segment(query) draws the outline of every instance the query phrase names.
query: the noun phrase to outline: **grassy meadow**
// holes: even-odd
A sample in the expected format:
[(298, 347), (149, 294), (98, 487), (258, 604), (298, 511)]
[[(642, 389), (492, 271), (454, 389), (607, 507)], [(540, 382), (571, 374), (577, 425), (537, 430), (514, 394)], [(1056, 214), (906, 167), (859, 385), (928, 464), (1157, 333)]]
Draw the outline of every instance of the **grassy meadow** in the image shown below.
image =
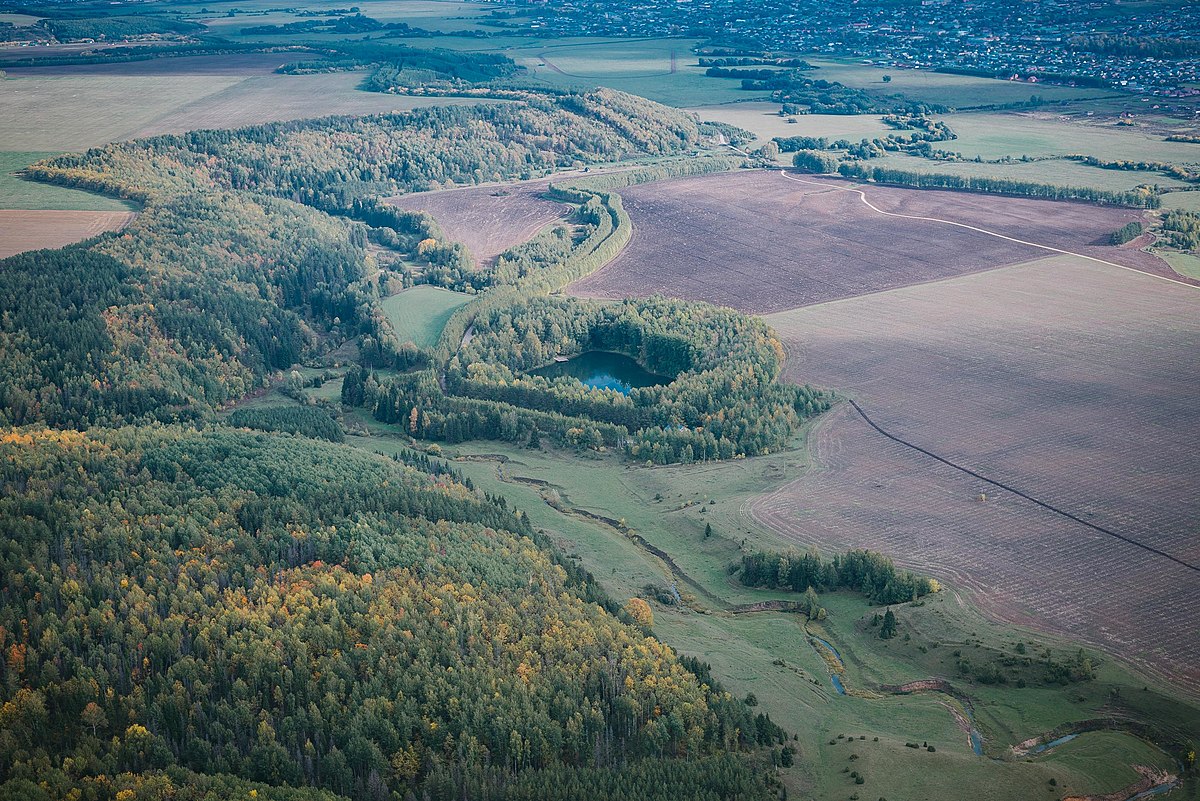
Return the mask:
[(20, 179), (17, 173), (34, 162), (56, 155), (52, 152), (22, 152), (0, 151), (0, 209), (41, 210), (118, 211), (135, 210), (137, 205), (99, 194)]
[(470, 300), (470, 296), (425, 284), (407, 289), (384, 300), (381, 305), (400, 341), (411, 341), (420, 347), (428, 348), (436, 344), (447, 321), (454, 312)]

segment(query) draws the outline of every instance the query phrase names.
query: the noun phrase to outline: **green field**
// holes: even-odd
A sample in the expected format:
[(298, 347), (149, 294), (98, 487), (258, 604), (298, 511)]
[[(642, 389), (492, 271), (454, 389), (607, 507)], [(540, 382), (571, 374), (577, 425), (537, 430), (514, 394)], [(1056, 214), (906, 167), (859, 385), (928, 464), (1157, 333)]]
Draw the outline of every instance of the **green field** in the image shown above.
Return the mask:
[[(840, 82), (848, 86), (877, 91), (882, 94), (900, 93), (914, 100), (945, 105), (955, 108), (966, 108), (1028, 101), (1032, 95), (1038, 95), (1047, 100), (1079, 100), (1113, 95), (1113, 91), (1100, 89), (1083, 89), (1006, 81), (988, 78), (945, 74), (922, 70), (905, 70), (867, 65), (855, 60), (838, 60), (809, 55), (806, 59), (819, 69), (810, 74), (815, 78)], [(884, 74), (892, 76), (891, 82), (883, 83)]]
[(1200, 212), (1200, 192), (1192, 192), (1182, 191), (1180, 192), (1172, 192), (1164, 194), (1161, 199), (1163, 209), (1181, 209), (1187, 211), (1191, 211)]
[(56, 155), (56, 153), (34, 152), (12, 152), (0, 151), (0, 209), (110, 211), (136, 210), (136, 205), (101, 195), (63, 187), (23, 180), (14, 174), (36, 161)]
[[(535, 41), (500, 51), (528, 69), (537, 81), (552, 86), (566, 88), (583, 88), (601, 85), (628, 92), (676, 107), (735, 102), (763, 98), (767, 93), (742, 92), (739, 80), (704, 77), (704, 69), (699, 67), (692, 49), (700, 39), (665, 39), (592, 39)], [(675, 72), (671, 72), (672, 53), (675, 57)]]
[(38, 21), (41, 17), (18, 13), (0, 13), (0, 23), (9, 23), (15, 26), (20, 27), (32, 25)]
[(990, 163), (934, 161), (913, 156), (889, 155), (872, 160), (869, 165), (923, 173), (950, 174), (971, 177), (987, 177), (1075, 187), (1088, 187), (1117, 192), (1130, 190), (1142, 184), (1155, 184), (1166, 187), (1182, 187), (1188, 184), (1155, 173), (1101, 169), (1062, 159), (1033, 160), (1026, 162)]
[[(794, 117), (796, 123), (788, 123), (787, 118), (778, 116), (779, 104), (766, 102), (752, 102), (690, 108), (702, 119), (726, 123), (748, 130), (756, 135), (760, 144), (774, 137), (807, 136), (828, 138), (832, 140), (845, 138), (853, 142), (885, 136), (894, 130), (885, 125), (877, 115), (801, 115)], [(791, 154), (783, 154), (789, 163)]]
[(422, 348), (435, 346), (447, 321), (454, 311), (469, 301), (471, 296), (431, 286), (423, 285), (407, 289), (382, 301), (382, 307), (400, 342), (411, 341)]
[(0, 143), (9, 151), (76, 151), (130, 137), (159, 118), (192, 102), (224, 90), (241, 80), (239, 76), (223, 75), (182, 74), (125, 76), (118, 75), (31, 77), (8, 77), (0, 82), (0, 104), (6, 111), (0, 118)]
[[(1196, 162), (1200, 157), (1200, 149), (1195, 144), (1167, 142), (1162, 135), (1134, 126), (1101, 125), (1074, 121), (1047, 113), (965, 113), (942, 116), (959, 138), (941, 146), (959, 152), (969, 158), (995, 159), (1009, 156), (1017, 158), (1027, 154), (1031, 157), (1074, 154), (1086, 154), (1109, 160), (1160, 161), (1174, 163)], [(1141, 173), (1145, 180), (1156, 178), (1154, 173)]]
[(1166, 261), (1174, 271), (1184, 276), (1200, 280), (1200, 257), (1195, 255), (1170, 251), (1160, 251), (1154, 251)]
[[(832, 688), (827, 665), (808, 641), (802, 616), (779, 613), (729, 614), (729, 606), (792, 595), (743, 587), (730, 578), (728, 568), (745, 550), (786, 545), (772, 533), (756, 528), (742, 509), (748, 499), (809, 467), (804, 449), (726, 463), (657, 468), (628, 467), (610, 455), (521, 449), (490, 441), (437, 449), (480, 488), (507, 496), (572, 559), (577, 559), (619, 600), (641, 594), (647, 584), (663, 587), (674, 581), (687, 606), (681, 608), (652, 602), (656, 634), (683, 653), (701, 656), (736, 696), (753, 693), (776, 721), (798, 735), (799, 761), (783, 774), (790, 791), (807, 798), (886, 798), (891, 799), (958, 798), (963, 786), (972, 786), (972, 798), (1000, 801), (1061, 797), (1063, 792), (1108, 792), (1136, 781), (1133, 764), (1172, 768), (1172, 758), (1148, 743), (1123, 732), (1089, 733), (1042, 755), (1018, 760), (1008, 747), (1067, 723), (1094, 717), (1117, 702), (1132, 717), (1193, 731), (1200, 714), (1155, 691), (1114, 661), (1097, 657), (1097, 679), (1080, 685), (985, 685), (957, 676), (955, 651), (967, 651), (978, 665), (1013, 653), (1018, 641), (1036, 655), (1048, 648), (1059, 658), (1068, 658), (1077, 646), (1027, 630), (993, 624), (959, 602), (953, 587), (912, 606), (894, 607), (900, 620), (900, 638), (884, 642), (866, 623), (879, 610), (858, 596), (835, 592), (821, 597), (830, 614), (818, 632), (839, 649), (846, 664), (845, 683), (853, 690), (943, 675), (972, 697), (976, 724), (985, 737), (986, 757), (977, 757), (946, 706), (955, 702), (939, 693), (869, 698), (837, 695)], [(407, 442), (400, 427), (379, 425), (354, 412), (355, 423), (366, 423), (376, 435), (350, 440), (360, 447), (388, 452)], [(674, 568), (630, 538), (635, 533), (671, 556)], [(844, 766), (864, 774), (867, 784), (855, 786)], [(935, 752), (904, 747), (913, 740), (935, 746)], [(851, 745), (838, 735), (866, 736)], [(704, 538), (705, 524), (711, 524), (714, 535)]]

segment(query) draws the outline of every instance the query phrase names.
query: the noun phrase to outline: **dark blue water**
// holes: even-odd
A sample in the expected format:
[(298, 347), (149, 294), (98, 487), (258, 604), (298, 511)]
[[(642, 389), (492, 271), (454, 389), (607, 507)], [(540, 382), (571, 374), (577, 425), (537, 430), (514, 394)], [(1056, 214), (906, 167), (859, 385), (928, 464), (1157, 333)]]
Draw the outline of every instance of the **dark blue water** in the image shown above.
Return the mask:
[(589, 388), (614, 390), (627, 395), (633, 388), (668, 384), (670, 379), (649, 372), (631, 358), (622, 354), (604, 351), (589, 351), (563, 362), (557, 362), (532, 370), (533, 374), (549, 378), (567, 376), (575, 378)]
[(843, 684), (837, 674), (831, 674), (831, 681), (837, 693), (841, 695), (847, 695)]

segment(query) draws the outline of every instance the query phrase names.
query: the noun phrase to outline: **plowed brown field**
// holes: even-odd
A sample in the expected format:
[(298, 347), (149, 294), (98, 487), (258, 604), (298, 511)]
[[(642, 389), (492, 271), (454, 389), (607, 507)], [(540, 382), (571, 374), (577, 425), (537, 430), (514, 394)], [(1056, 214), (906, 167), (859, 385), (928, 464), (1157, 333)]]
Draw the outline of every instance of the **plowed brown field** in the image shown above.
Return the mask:
[(388, 202), (411, 211), (424, 210), (434, 217), (452, 240), (464, 243), (479, 263), (487, 263), (512, 246), (531, 239), (543, 228), (558, 219), (563, 219), (570, 208), (564, 204), (541, 198), (548, 185), (547, 180), (501, 186), (491, 185), (411, 194), (390, 198)]
[[(823, 178), (806, 184), (775, 172), (745, 171), (640, 185), (621, 192), (634, 225), (634, 237), (625, 252), (605, 268), (569, 287), (575, 295), (615, 298), (658, 293), (730, 305), (746, 311), (766, 313), (961, 275), (1034, 259), (1046, 254), (1037, 248), (937, 222), (887, 217), (865, 206), (856, 194), (838, 190), (852, 184)], [(1143, 215), (1139, 211), (1060, 202), (871, 186), (866, 190), (872, 203), (885, 211), (952, 220), (1016, 238), (1091, 255), (1142, 269), (1170, 270), (1155, 257), (1135, 250), (1105, 246), (1110, 233)]]
[(0, 259), (26, 251), (47, 248), (57, 248), (95, 236), (106, 231), (121, 230), (137, 216), (134, 212), (0, 210)]
[[(977, 600), (1001, 618), (1030, 623), (1095, 644), (1182, 684), (1200, 682), (1200, 555), (1198, 482), (1200, 427), (1200, 289), (1072, 257), (1056, 257), (999, 270), (786, 312), (768, 318), (788, 345), (790, 378), (831, 387), (853, 397), (876, 424), (895, 436), (1111, 532), (1104, 534), (885, 437), (845, 406), (819, 427), (814, 443), (818, 468), (747, 506), (749, 516), (795, 542), (832, 548), (869, 547), (891, 554), (906, 564), (974, 590)], [(1176, 562), (1113, 535), (1168, 553)]]

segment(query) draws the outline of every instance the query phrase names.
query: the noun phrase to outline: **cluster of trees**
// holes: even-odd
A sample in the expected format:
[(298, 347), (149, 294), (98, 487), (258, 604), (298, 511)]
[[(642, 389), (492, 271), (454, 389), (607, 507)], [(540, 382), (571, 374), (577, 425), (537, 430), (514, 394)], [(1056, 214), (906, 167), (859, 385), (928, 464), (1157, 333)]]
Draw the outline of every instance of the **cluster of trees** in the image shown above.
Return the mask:
[(344, 433), (340, 425), (327, 410), (308, 406), (288, 406), (284, 407), (253, 407), (236, 410), (229, 416), (229, 423), (233, 426), (258, 430), (300, 434), (307, 437), (335, 442), (343, 442), (345, 438)]
[(876, 182), (921, 188), (947, 189), (1061, 200), (1080, 200), (1102, 204), (1156, 209), (1162, 204), (1158, 194), (1150, 188), (1141, 188), (1130, 191), (1118, 192), (1086, 187), (1067, 187), (997, 178), (962, 176), (950, 174), (923, 173), (890, 168), (874, 167), (865, 164), (844, 162), (838, 168), (838, 172), (845, 177)]
[(1136, 220), (1126, 224), (1112, 234), (1109, 241), (1113, 245), (1121, 245), (1131, 241), (1139, 237), (1143, 232), (1143, 227), (1141, 223)]
[(61, 156), (30, 168), (33, 178), (145, 200), (154, 193), (221, 189), (258, 192), (301, 202), (327, 211), (348, 212), (358, 198), (543, 174), (558, 167), (639, 156), (674, 155), (699, 144), (697, 126), (687, 115), (630, 95), (603, 89), (588, 92), (539, 97), (516, 103), (435, 107), (369, 117), (341, 117), (267, 124), (235, 130), (198, 131), (112, 144), (82, 154)]
[(194, 22), (151, 16), (106, 16), (102, 17), (75, 18), (59, 17), (46, 19), (39, 22), (58, 40), (96, 39), (112, 41), (153, 34), (189, 34), (204, 31), (204, 26)]
[[(0, 424), (45, 420), (58, 425), (195, 419), (261, 385), (268, 375), (351, 337), (362, 337), (365, 360), (370, 366), (403, 369), (426, 364), (427, 356), (397, 341), (379, 306), (379, 284), (368, 278), (368, 238), (424, 260), (429, 281), (461, 287), (473, 261), (461, 245), (450, 244), (427, 216), (394, 210), (374, 198), (381, 193), (422, 188), (444, 180), (471, 182), (515, 176), (565, 163), (680, 150), (699, 139), (688, 117), (639, 99), (604, 91), (501, 106), (457, 107), (362, 119), (340, 118), (160, 137), (118, 144), (52, 160), (32, 170), (34, 177), (140, 200), (147, 208), (130, 228), (80, 248), (17, 257), (0, 268), (0, 333), (6, 370), (0, 381)], [(594, 270), (621, 242), (596, 242), (587, 264)], [(608, 213), (607, 233), (621, 229), (618, 211), (596, 200), (593, 217)]]
[[(250, 791), (246, 781), (307, 786), (362, 800), (404, 796), (534, 798), (551, 784), (629, 789), (631, 798), (711, 798), (686, 785), (697, 780), (763, 798), (763, 781), (744, 762), (721, 755), (784, 741), (780, 729), (725, 692), (704, 684), (665, 646), (646, 635), (577, 568), (553, 560), (522, 516), (449, 480), (341, 446), (278, 435), (158, 427), (109, 431), (8, 430), (0, 438), (0, 475), (9, 490), (0, 500), (5, 527), (0, 580), (0, 795), (55, 798), (111, 798), (118, 789), (182, 786), (174, 797), (198, 797), (194, 784)], [(652, 792), (628, 784), (631, 775), (658, 788)], [(279, 798), (330, 798), (299, 791)]]
[(743, 556), (739, 580), (747, 586), (787, 589), (797, 592), (805, 592), (810, 588), (820, 591), (846, 589), (860, 593), (876, 604), (887, 605), (912, 601), (939, 589), (937, 581), (898, 570), (890, 558), (868, 550), (851, 550), (825, 561), (814, 549), (804, 552), (790, 550), (783, 552), (761, 551)]
[(1112, 56), (1120, 56), (1141, 59), (1172, 59), (1189, 58), (1200, 55), (1200, 45), (1193, 40), (1177, 38), (1132, 36), (1108, 33), (1095, 33), (1086, 35), (1075, 36), (1068, 39), (1068, 46), (1072, 49)]
[(123, 233), (61, 250), (26, 253), (0, 263), (0, 423), (20, 424), (41, 420), (60, 425), (196, 419), (258, 387), (272, 372), (287, 368), (319, 345), (315, 332), (337, 328), (354, 335), (378, 324), (358, 284), (366, 269), (365, 233), (361, 227), (285, 201), (236, 193), (176, 195), (148, 208)]
[(698, 61), (698, 66), (703, 67), (763, 66), (787, 67), (797, 69), (817, 69), (803, 59), (794, 58), (755, 56), (746, 56), (741, 56), (707, 57), (701, 56)]
[[(844, 139), (832, 141), (825, 137), (798, 136), (792, 137), (777, 137), (772, 140), (778, 145), (780, 152), (794, 152), (793, 165), (809, 172), (835, 172), (843, 155), (849, 158), (866, 160), (883, 156), (888, 153), (904, 153), (930, 159), (945, 160), (962, 160), (961, 154), (934, 148), (932, 142), (955, 140), (957, 136), (945, 123), (920, 114), (897, 114), (884, 116), (884, 121), (896, 129), (918, 129), (905, 136), (891, 134), (854, 143)], [(843, 151), (843, 154), (827, 154), (820, 151)]]
[(1160, 220), (1159, 229), (1168, 243), (1173, 247), (1183, 251), (1194, 253), (1200, 252), (1200, 213), (1176, 209), (1166, 212)]
[(748, 91), (771, 91), (771, 100), (781, 103), (785, 114), (881, 114), (896, 113), (919, 114), (946, 111), (944, 107), (911, 101), (898, 95), (881, 97), (861, 89), (849, 87), (838, 82), (810, 78), (804, 75), (805, 68), (778, 70), (737, 70), (713, 66), (705, 72), (709, 76), (743, 78), (741, 88)]
[[(782, 447), (802, 418), (827, 409), (827, 401), (813, 390), (783, 385), (777, 381), (783, 360), (782, 347), (762, 321), (722, 308), (657, 297), (608, 305), (534, 296), (474, 317), (475, 334), (448, 363), (444, 379), (449, 392), (545, 411), (555, 411), (628, 429), (624, 452), (632, 459), (656, 462), (696, 461), (765, 453)], [(665, 385), (633, 389), (628, 395), (610, 390), (590, 390), (573, 378), (548, 379), (528, 372), (561, 356), (572, 356), (591, 349), (625, 353), (652, 373), (673, 379)]]

